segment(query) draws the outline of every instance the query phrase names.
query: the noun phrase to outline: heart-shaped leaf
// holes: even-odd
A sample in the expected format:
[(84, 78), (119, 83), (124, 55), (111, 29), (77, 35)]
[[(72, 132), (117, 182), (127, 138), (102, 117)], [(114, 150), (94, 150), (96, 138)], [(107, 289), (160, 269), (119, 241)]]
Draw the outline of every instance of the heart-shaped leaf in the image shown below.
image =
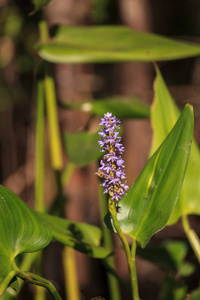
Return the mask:
[[(155, 81), (154, 88), (155, 93), (154, 100), (151, 110), (151, 119), (153, 130), (153, 141), (152, 145), (151, 154), (154, 152), (163, 141), (172, 128), (179, 116), (180, 112), (174, 101), (171, 96), (165, 83), (160, 72), (157, 67), (157, 76)], [(177, 222), (181, 215), (194, 214), (200, 214), (200, 184), (199, 186), (200, 178), (200, 153), (197, 145), (194, 138), (192, 142), (191, 152), (185, 177), (179, 198), (175, 206), (172, 214), (168, 223), (169, 225)]]
[(46, 225), (40, 219), (34, 212), (31, 208), (30, 208), (17, 196), (12, 192), (6, 188), (0, 185), (0, 230), (1, 234), (0, 243), (0, 284), (2, 282), (12, 269), (12, 265), (15, 257), (19, 254), (25, 252), (34, 252), (44, 248), (50, 243), (52, 236), (50, 231)]
[(139, 241), (143, 248), (154, 233), (160, 230), (166, 225), (177, 199), (182, 185), (185, 173), (190, 152), (193, 130), (193, 110), (190, 105), (186, 105), (180, 117), (172, 130), (165, 140), (156, 152), (150, 159), (132, 187), (128, 191), (126, 195), (120, 200), (117, 217), (121, 228), (124, 233)]
[(99, 147), (98, 143), (99, 137), (98, 133), (92, 133), (88, 132), (84, 131), (86, 132), (69, 133), (65, 132), (64, 135), (64, 143), (66, 151), (69, 161), (77, 166), (81, 167), (89, 164), (94, 161), (99, 160), (102, 155), (103, 154), (99, 151)]
[(38, 214), (45, 222), (52, 232), (53, 238), (65, 245), (73, 248), (78, 251), (86, 254), (92, 257), (97, 258), (104, 258), (111, 254), (110, 250), (100, 246), (101, 235), (101, 231), (98, 227), (84, 223), (76, 222), (61, 218), (45, 214)]
[(108, 62), (137, 61), (153, 61), (177, 59), (195, 56), (200, 54), (200, 46), (191, 43), (181, 42), (153, 34), (136, 31), (134, 31), (127, 27), (119, 26), (93, 26), (77, 27), (63, 26), (64, 25), (58, 27), (53, 38), (46, 43), (40, 43), (36, 45), (39, 55), (46, 60), (55, 63), (77, 63)]
[(63, 107), (82, 110), (82, 111), (87, 112), (93, 115), (103, 116), (105, 112), (110, 112), (118, 118), (122, 119), (127, 118), (149, 118), (150, 114), (150, 111), (149, 106), (140, 100), (139, 97), (135, 96), (136, 97), (129, 97), (131, 98), (123, 97), (118, 97), (106, 98), (99, 100), (88, 101), (83, 103), (67, 103), (63, 102), (62, 105)]

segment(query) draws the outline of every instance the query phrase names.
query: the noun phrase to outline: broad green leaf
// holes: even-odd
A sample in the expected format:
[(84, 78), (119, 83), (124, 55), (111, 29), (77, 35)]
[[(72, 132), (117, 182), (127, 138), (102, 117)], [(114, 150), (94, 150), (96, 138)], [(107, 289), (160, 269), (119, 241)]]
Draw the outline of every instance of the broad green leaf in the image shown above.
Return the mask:
[(97, 258), (104, 258), (111, 254), (110, 250), (103, 247), (99, 247), (101, 238), (101, 231), (98, 227), (84, 223), (76, 222), (45, 214), (40, 213), (39, 216), (44, 220), (46, 224), (52, 232), (53, 238), (65, 245), (73, 248), (78, 251), (86, 254), (92, 257)]
[[(153, 142), (151, 151), (151, 155), (163, 141), (174, 125), (180, 114), (179, 110), (171, 96), (163, 79), (158, 69), (157, 70), (157, 75), (156, 80), (154, 86), (155, 93), (154, 100), (151, 110), (151, 119), (153, 130)], [(200, 155), (198, 147), (194, 139), (193, 139), (192, 143), (191, 152), (186, 173), (184, 181), (179, 198), (168, 223), (170, 225), (178, 221), (182, 214), (200, 214)]]
[(32, 0), (32, 1), (34, 8), (34, 12), (32, 13), (34, 13), (42, 9), (43, 9), (44, 6), (48, 4), (51, 0)]
[(73, 133), (69, 133), (65, 132), (64, 135), (64, 144), (69, 161), (77, 166), (81, 167), (89, 164), (94, 161), (98, 160), (102, 155), (102, 153), (100, 152), (98, 143), (99, 137), (98, 133), (81, 132)]
[(73, 63), (112, 62), (135, 61), (156, 61), (178, 59), (195, 56), (200, 54), (200, 46), (198, 45), (186, 42), (181, 42), (168, 38), (153, 34), (136, 31), (134, 31), (127, 27), (119, 26), (98, 26), (76, 27), (64, 26), (62, 25), (57, 28), (53, 38), (46, 43), (38, 43), (36, 46), (39, 55), (44, 59), (50, 62), (57, 63)]
[(44, 248), (50, 243), (51, 239), (51, 233), (47, 226), (40, 219), (34, 212), (31, 208), (30, 208), (17, 196), (12, 192), (6, 188), (0, 185), (0, 230), (1, 234), (0, 243), (0, 284), (12, 269), (12, 265), (15, 257), (19, 254), (25, 252), (34, 252)]
[(124, 233), (139, 241), (142, 247), (145, 246), (153, 234), (160, 230), (166, 225), (177, 199), (182, 185), (185, 173), (190, 152), (193, 130), (193, 110), (190, 105), (186, 105), (180, 117), (172, 130), (165, 140), (156, 152), (150, 159), (132, 187), (128, 191), (126, 195), (120, 199), (117, 217), (121, 228)]
[(111, 112), (117, 117), (121, 119), (126, 118), (149, 118), (150, 114), (150, 110), (148, 105), (143, 102), (137, 96), (129, 98), (125, 97), (121, 97), (105, 98), (101, 100), (97, 100), (89, 101), (82, 103), (64, 103), (63, 101), (62, 106), (64, 107), (82, 110), (82, 111), (87, 112), (94, 115), (102, 116), (107, 112)]

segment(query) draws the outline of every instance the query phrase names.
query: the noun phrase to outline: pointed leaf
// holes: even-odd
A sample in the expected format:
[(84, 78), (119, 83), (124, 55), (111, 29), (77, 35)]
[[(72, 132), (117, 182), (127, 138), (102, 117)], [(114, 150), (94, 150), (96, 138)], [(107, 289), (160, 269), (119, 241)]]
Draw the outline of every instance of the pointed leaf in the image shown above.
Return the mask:
[(118, 221), (123, 232), (140, 242), (141, 246), (144, 247), (154, 233), (155, 233), (165, 226), (169, 218), (181, 189), (189, 156), (193, 131), (193, 110), (190, 105), (186, 105), (180, 117), (172, 130), (163, 143), (156, 152), (150, 159), (132, 187), (128, 191), (126, 195), (120, 200), (119, 204)]
[(89, 113), (94, 115), (103, 116), (105, 112), (112, 112), (112, 114), (121, 119), (126, 118), (149, 118), (150, 114), (150, 110), (148, 105), (143, 102), (137, 96), (129, 98), (125, 97), (121, 97), (105, 98), (101, 100), (88, 101), (83, 103), (67, 103), (63, 102), (62, 105), (63, 107), (70, 108), (78, 109)]
[(40, 43), (36, 45), (39, 55), (44, 59), (50, 62), (59, 63), (77, 63), (106, 62), (139, 61), (152, 61), (178, 59), (195, 56), (200, 54), (200, 46), (194, 44), (185, 42), (181, 42), (153, 34), (135, 31), (123, 26), (93, 26), (81, 27), (59, 26), (56, 31), (54, 37), (47, 43)]
[(12, 192), (6, 188), (0, 185), (0, 230), (1, 234), (0, 243), (0, 284), (12, 269), (12, 264), (15, 257), (19, 254), (25, 252), (34, 252), (42, 249), (48, 245), (51, 240), (51, 233), (47, 226), (44, 225), (44, 224), (31, 208), (30, 208), (17, 196)]
[[(163, 141), (174, 125), (180, 114), (179, 110), (170, 94), (161, 74), (157, 67), (157, 76), (155, 81), (154, 88), (155, 93), (154, 100), (151, 110), (151, 119), (153, 130), (153, 142), (151, 151), (151, 155)], [(177, 222), (181, 215), (186, 214), (200, 214), (200, 184), (199, 186), (200, 178), (200, 153), (197, 145), (194, 138), (192, 142), (191, 152), (186, 173), (182, 189), (178, 200), (169, 221), (169, 225)]]
[(45, 214), (38, 214), (45, 222), (52, 232), (53, 238), (65, 245), (73, 248), (78, 251), (86, 254), (92, 257), (97, 258), (104, 258), (111, 254), (110, 250), (103, 247), (99, 247), (101, 238), (101, 231), (98, 227), (84, 223), (76, 222)]
[(89, 164), (94, 161), (99, 160), (97, 159), (101, 158), (102, 154), (99, 150), (99, 146), (98, 143), (99, 137), (98, 133), (82, 132), (73, 133), (69, 133), (65, 132), (64, 135), (64, 143), (66, 151), (69, 161), (77, 166), (81, 167)]

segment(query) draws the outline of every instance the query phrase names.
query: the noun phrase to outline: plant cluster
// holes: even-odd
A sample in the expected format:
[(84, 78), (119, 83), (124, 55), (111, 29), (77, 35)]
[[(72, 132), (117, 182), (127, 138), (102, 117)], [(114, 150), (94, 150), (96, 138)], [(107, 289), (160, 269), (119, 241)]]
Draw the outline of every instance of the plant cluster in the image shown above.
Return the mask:
[[(66, 294), (68, 300), (80, 300), (75, 268), (74, 250), (81, 252), (93, 258), (102, 260), (107, 275), (110, 300), (121, 300), (119, 285), (123, 287), (133, 300), (139, 300), (141, 291), (138, 285), (136, 263), (136, 254), (156, 264), (167, 272), (158, 300), (173, 300), (200, 299), (200, 289), (190, 290), (186, 279), (196, 271), (194, 265), (187, 261), (188, 244), (182, 241), (166, 241), (156, 247), (147, 245), (152, 236), (166, 226), (175, 224), (181, 218), (184, 231), (195, 256), (196, 262), (200, 263), (200, 239), (189, 224), (188, 215), (193, 214), (200, 215), (200, 192), (198, 188), (200, 177), (200, 153), (193, 136), (194, 119), (192, 106), (188, 103), (181, 113), (171, 96), (155, 61), (181, 59), (200, 55), (200, 45), (174, 40), (148, 33), (137, 32), (123, 26), (82, 26), (78, 27), (59, 25), (53, 35), (49, 36), (46, 22), (42, 19), (39, 24), (39, 41), (35, 46), (43, 68), (37, 81), (35, 140), (36, 179), (35, 184), (35, 206), (33, 210), (16, 195), (4, 186), (0, 185), (0, 296), (1, 300), (16, 299), (24, 282), (36, 285), (35, 300), (45, 299), (44, 289), (40, 290), (39, 286), (48, 290), (53, 299), (62, 299), (54, 285), (43, 277), (41, 270), (42, 260), (41, 251), (55, 239), (63, 245), (64, 271), (66, 278)], [(150, 107), (135, 96), (126, 99), (116, 98), (89, 101), (78, 104), (63, 101), (61, 105), (63, 109), (85, 111), (92, 116), (101, 118), (100, 126), (95, 133), (84, 131), (73, 134), (68, 132), (63, 134), (64, 147), (69, 162), (63, 169), (61, 136), (58, 124), (57, 106), (54, 80), (49, 63), (87, 63), (126, 62), (128, 61), (154, 62), (156, 74), (153, 105)], [(103, 228), (70, 220), (63, 214), (66, 205), (63, 193), (64, 186), (67, 186), (75, 168), (79, 168), (100, 161), (100, 165), (96, 173), (102, 179), (99, 195), (101, 210), (101, 217), (104, 222)], [(150, 157), (144, 168), (132, 186), (128, 188), (126, 180), (124, 161), (122, 157), (124, 150), (120, 135), (120, 119), (133, 119), (135, 118), (150, 118), (154, 134)], [(49, 146), (51, 153), (51, 164), (58, 183), (58, 195), (49, 211), (45, 205), (44, 198), (44, 150), (45, 122), (46, 118), (49, 131)], [(130, 276), (131, 289), (119, 276), (113, 259), (114, 251), (112, 243), (112, 234), (117, 234), (122, 242), (126, 255)], [(35, 13), (50, 1), (34, 1)], [(33, 266), (40, 266), (35, 273), (30, 272)], [(93, 295), (98, 299), (104, 299), (97, 295)], [(104, 48), (101, 44), (106, 41)]]

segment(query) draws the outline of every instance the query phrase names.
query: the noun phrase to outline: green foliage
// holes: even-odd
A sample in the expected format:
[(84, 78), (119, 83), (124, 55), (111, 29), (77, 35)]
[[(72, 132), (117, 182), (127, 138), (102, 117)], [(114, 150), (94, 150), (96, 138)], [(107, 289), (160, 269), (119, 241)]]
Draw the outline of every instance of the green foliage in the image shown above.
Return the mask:
[(9, 273), (12, 269), (12, 266), (14, 262), (14, 259), (18, 254), (26, 252), (34, 252), (42, 249), (47, 246), (50, 242), (52, 237), (51, 233), (47, 226), (41, 220), (23, 201), (12, 192), (6, 188), (0, 185), (0, 230), (1, 234), (0, 245), (0, 284)]
[(103, 154), (99, 151), (99, 147), (98, 143), (99, 137), (98, 133), (91, 133), (84, 131), (86, 132), (69, 133), (65, 132), (64, 135), (64, 143), (67, 155), (69, 161), (77, 166), (81, 167), (87, 165), (92, 162), (98, 160), (102, 155)]
[(141, 257), (155, 264), (165, 271), (166, 275), (165, 276), (163, 282), (158, 299), (161, 300), (184, 300), (188, 289), (188, 284), (186, 278), (184, 278), (194, 273), (195, 269), (194, 265), (186, 261), (186, 258), (188, 250), (188, 243), (181, 241), (165, 240), (161, 245), (152, 246), (148, 246), (144, 249), (138, 248), (136, 253)]
[(34, 9), (33, 13), (34, 13), (44, 8), (44, 6), (45, 6), (52, 0), (32, 0), (33, 6), (34, 4)]
[(126, 118), (149, 118), (150, 114), (150, 110), (148, 105), (141, 101), (139, 97), (135, 96), (130, 98), (124, 97), (117, 97), (105, 98), (101, 100), (87, 101), (88, 102), (78, 103), (68, 103), (62, 102), (62, 106), (67, 108), (78, 109), (85, 112), (89, 113), (93, 115), (103, 116), (105, 112), (110, 112), (117, 117), (121, 119)]
[(188, 245), (184, 242), (180, 241), (176, 241), (169, 240), (165, 241), (160, 245), (152, 246), (148, 246), (144, 249), (142, 249), (138, 247), (137, 251), (137, 255), (155, 264), (161, 268), (168, 272), (174, 272), (174, 274), (178, 274), (181, 276), (185, 277), (191, 275), (194, 271), (195, 270), (194, 266), (190, 263), (185, 261), (188, 250)]
[(92, 19), (97, 23), (101, 23), (107, 21), (109, 18), (108, 6), (109, 6), (111, 1), (103, 0), (92, 0), (92, 4), (91, 13)]
[(117, 217), (121, 228), (124, 233), (139, 241), (143, 248), (154, 233), (155, 233), (165, 226), (169, 218), (178, 197), (183, 181), (189, 156), (193, 132), (193, 111), (191, 105), (186, 105), (186, 106), (177, 122), (172, 130), (160, 147), (150, 159), (132, 187), (128, 191), (126, 195), (120, 200)]
[[(159, 70), (157, 68), (157, 76), (155, 82), (154, 89), (155, 93), (154, 100), (151, 110), (151, 119), (153, 130), (153, 142), (151, 152), (151, 154), (156, 150), (163, 141), (174, 125), (180, 114), (179, 110), (171, 96)], [(182, 189), (179, 197), (175, 207), (169, 221), (169, 225), (177, 222), (180, 217), (185, 214), (200, 214), (200, 184), (199, 186), (200, 178), (200, 155), (198, 147), (194, 139), (193, 139), (192, 143), (191, 152), (186, 173)]]
[(161, 288), (160, 294), (159, 295), (158, 300), (181, 300), (185, 299), (187, 291), (187, 286), (180, 283), (175, 281), (174, 278), (170, 277), (171, 276), (166, 276)]
[(190, 295), (190, 300), (199, 300), (200, 298), (200, 286), (199, 288), (192, 292), (191, 297)]
[(95, 258), (104, 258), (111, 254), (110, 250), (103, 247), (99, 247), (101, 238), (101, 231), (98, 227), (94, 226), (84, 223), (75, 222), (49, 215), (45, 214), (39, 214), (42, 220), (44, 220), (46, 224), (50, 229), (54, 238), (63, 244), (88, 255)]
[(161, 268), (167, 271), (172, 271), (177, 272), (178, 269), (184, 260), (187, 253), (187, 246), (185, 243), (177, 241), (173, 242), (174, 241), (165, 241), (159, 246), (160, 245), (152, 246), (148, 246), (144, 249), (139, 248), (138, 246), (137, 253), (138, 255), (147, 260), (157, 265)]
[(58, 27), (53, 38), (46, 43), (38, 43), (36, 46), (39, 55), (44, 59), (50, 62), (57, 63), (90, 63), (95, 62), (99, 63), (104, 62), (140, 61), (154, 61), (178, 59), (195, 56), (200, 54), (200, 49), (199, 45), (183, 42), (181, 42), (153, 34), (134, 31), (126, 27), (120, 26), (98, 26), (78, 27), (62, 26), (64, 25)]

